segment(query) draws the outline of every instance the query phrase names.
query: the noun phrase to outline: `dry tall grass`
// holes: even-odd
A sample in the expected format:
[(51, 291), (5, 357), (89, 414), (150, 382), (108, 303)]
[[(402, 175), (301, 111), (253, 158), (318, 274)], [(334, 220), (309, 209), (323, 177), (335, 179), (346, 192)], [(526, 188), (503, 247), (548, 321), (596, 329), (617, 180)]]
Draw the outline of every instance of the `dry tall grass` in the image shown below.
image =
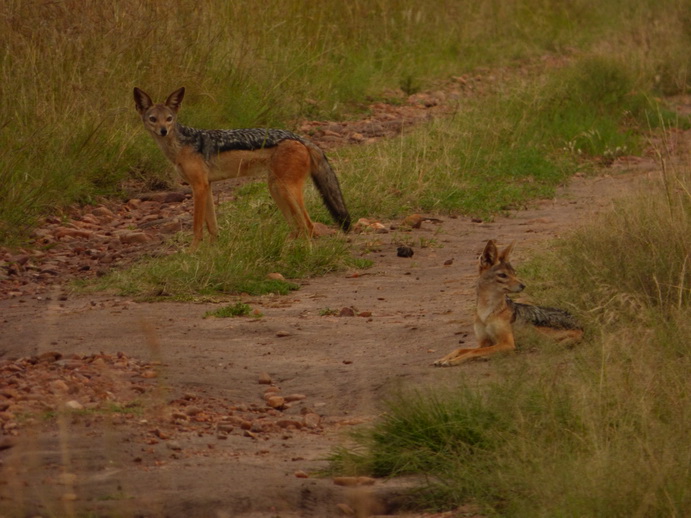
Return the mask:
[(461, 3), (450, 0), (426, 3), (410, 0), (389, 0), (382, 2), (305, 2), (290, 0), (248, 6), (245, 2), (205, 0), (86, 2), (75, 0), (7, 0), (0, 5), (0, 161), (0, 241), (17, 240), (40, 215), (75, 201), (87, 201), (98, 195), (117, 193), (129, 177), (155, 185), (167, 181), (167, 165), (139, 130), (131, 99), (132, 86), (139, 85), (159, 98), (183, 84), (188, 87), (184, 121), (205, 127), (269, 125), (290, 126), (297, 117), (341, 116), (388, 88), (401, 88), (409, 92), (426, 85), (435, 78), (464, 73), (476, 67), (510, 63), (547, 52), (568, 53), (574, 49), (605, 48), (607, 54), (629, 54), (628, 61), (637, 64), (639, 81), (667, 93), (685, 90), (689, 59), (685, 47), (688, 40), (683, 5), (673, 1), (599, 2), (592, 0), (565, 3), (540, 1)]

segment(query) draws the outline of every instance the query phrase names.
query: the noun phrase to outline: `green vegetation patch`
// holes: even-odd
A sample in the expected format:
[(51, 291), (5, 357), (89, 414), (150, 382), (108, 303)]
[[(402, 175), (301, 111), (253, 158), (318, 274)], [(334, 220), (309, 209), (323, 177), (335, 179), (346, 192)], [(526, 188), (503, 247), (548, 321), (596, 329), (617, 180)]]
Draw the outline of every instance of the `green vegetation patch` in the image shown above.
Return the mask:
[[(548, 73), (504, 85), (497, 91), (463, 101), (453, 118), (440, 119), (421, 126), (400, 138), (367, 147), (341, 150), (337, 155), (343, 163), (339, 165), (354, 212), (394, 217), (412, 210), (459, 213), (487, 218), (508, 209), (521, 207), (529, 199), (553, 196), (555, 188), (577, 172), (593, 168), (593, 159), (610, 161), (620, 155), (640, 153), (644, 136), (651, 128), (675, 124), (687, 126), (689, 121), (674, 116), (656, 100), (637, 89), (629, 65), (616, 59), (593, 56), (586, 56)], [(378, 196), (370, 196), (374, 185)]]
[[(204, 242), (196, 252), (189, 252), (187, 243), (178, 241), (172, 244), (180, 251), (164, 257), (150, 258), (126, 270), (116, 271), (91, 284), (86, 288), (113, 290), (122, 294), (146, 298), (166, 298), (174, 300), (194, 300), (200, 297), (242, 293), (257, 295), (268, 293), (285, 294), (300, 287), (297, 283), (267, 277), (269, 273), (279, 272), (287, 279), (307, 278), (350, 267), (367, 267), (369, 262), (351, 257), (346, 236), (339, 233), (313, 240), (289, 238), (290, 230), (269, 195), (266, 185), (262, 182), (248, 184), (238, 190), (237, 201), (223, 205), (218, 209), (219, 225), (219, 239), (213, 243)], [(183, 232), (182, 239), (191, 239), (190, 232)], [(315, 202), (317, 196), (312, 193)]]
[[(242, 302), (238, 302), (234, 304), (223, 306), (215, 310), (207, 311), (204, 316), (205, 318), (210, 317), (224, 318), (235, 317), (248, 316), (251, 314), (252, 310), (251, 306)], [(260, 318), (261, 313), (253, 315)]]

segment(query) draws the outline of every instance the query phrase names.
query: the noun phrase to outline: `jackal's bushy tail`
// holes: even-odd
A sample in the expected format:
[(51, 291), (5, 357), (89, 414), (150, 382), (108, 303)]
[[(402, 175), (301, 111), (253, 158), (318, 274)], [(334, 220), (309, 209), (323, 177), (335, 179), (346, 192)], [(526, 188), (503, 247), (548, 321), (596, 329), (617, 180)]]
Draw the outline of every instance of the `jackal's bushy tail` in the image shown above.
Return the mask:
[(309, 151), (312, 163), (311, 176), (314, 183), (321, 196), (324, 203), (333, 218), (339, 225), (343, 231), (347, 232), (351, 226), (350, 216), (346, 207), (338, 179), (330, 165), (326, 156), (317, 146), (308, 141), (304, 143)]
[(516, 321), (533, 325), (539, 327), (543, 327), (558, 330), (582, 330), (582, 328), (573, 315), (566, 311), (558, 308), (544, 307), (513, 302), (511, 299), (507, 298), (507, 303), (513, 309), (513, 313)]

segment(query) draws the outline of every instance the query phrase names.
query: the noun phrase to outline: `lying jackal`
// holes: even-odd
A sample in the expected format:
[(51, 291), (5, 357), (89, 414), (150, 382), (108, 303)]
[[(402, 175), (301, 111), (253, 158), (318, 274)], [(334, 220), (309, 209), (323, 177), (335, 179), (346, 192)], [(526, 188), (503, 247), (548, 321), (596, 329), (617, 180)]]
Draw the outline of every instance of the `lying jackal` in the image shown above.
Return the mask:
[(477, 357), (490, 355), (502, 351), (510, 351), (515, 349), (513, 323), (529, 324), (558, 341), (577, 341), (582, 337), (583, 331), (572, 315), (561, 309), (543, 307), (513, 302), (506, 294), (521, 292), (525, 287), (516, 276), (515, 271), (509, 261), (509, 255), (514, 245), (510, 245), (500, 253), (494, 240), (489, 240), (486, 245), (479, 259), (479, 277), (477, 285), (477, 299), (474, 329), (479, 348), (459, 348), (433, 363), (437, 366), (452, 366)]

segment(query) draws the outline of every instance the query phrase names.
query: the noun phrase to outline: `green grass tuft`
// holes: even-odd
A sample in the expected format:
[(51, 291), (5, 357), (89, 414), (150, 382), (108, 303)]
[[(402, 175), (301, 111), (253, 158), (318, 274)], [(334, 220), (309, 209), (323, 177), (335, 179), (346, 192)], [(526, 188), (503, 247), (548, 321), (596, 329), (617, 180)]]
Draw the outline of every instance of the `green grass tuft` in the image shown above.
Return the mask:
[(220, 308), (211, 311), (207, 311), (204, 316), (205, 318), (209, 317), (226, 318), (233, 317), (246, 316), (250, 315), (252, 309), (247, 303), (238, 302), (232, 305), (226, 305)]

